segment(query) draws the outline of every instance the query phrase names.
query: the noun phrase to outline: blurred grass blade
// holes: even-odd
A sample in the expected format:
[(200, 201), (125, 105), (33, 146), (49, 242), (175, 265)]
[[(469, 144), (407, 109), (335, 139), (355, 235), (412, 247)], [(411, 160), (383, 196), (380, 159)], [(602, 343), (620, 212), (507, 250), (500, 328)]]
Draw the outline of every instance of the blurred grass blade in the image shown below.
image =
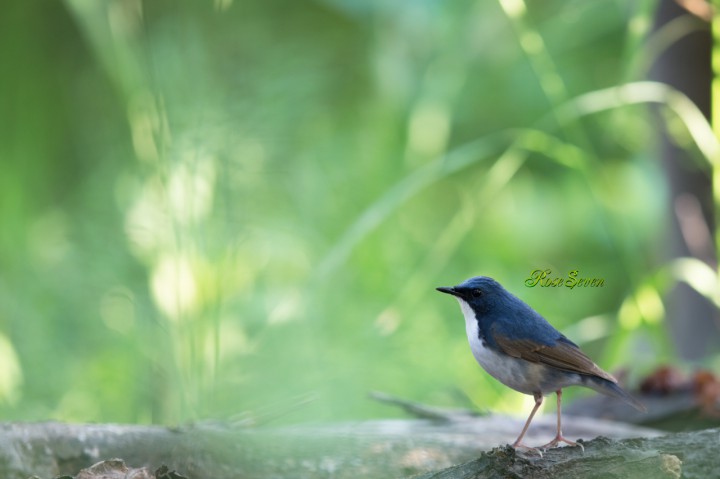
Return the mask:
[[(508, 183), (525, 161), (528, 152), (540, 153), (550, 160), (569, 168), (578, 169), (583, 168), (582, 151), (573, 145), (561, 141), (539, 130), (529, 129), (518, 129), (501, 132), (482, 138), (459, 147), (415, 171), (400, 181), (367, 209), (347, 230), (321, 262), (317, 272), (319, 278), (325, 277), (345, 261), (350, 252), (366, 235), (380, 224), (402, 203), (426, 187), (441, 179), (479, 162), (486, 160), (494, 153), (502, 150), (503, 144), (510, 144), (489, 169), (485, 180), (477, 192), (484, 198), (490, 198)], [(526, 151), (522, 155), (518, 156), (520, 150)]]
[(720, 309), (720, 280), (717, 273), (708, 265), (697, 259), (688, 257), (677, 259), (670, 263), (669, 267), (673, 277), (677, 280), (685, 282), (696, 291), (703, 296), (714, 303)]
[(663, 83), (645, 81), (629, 83), (624, 85), (595, 91), (581, 95), (556, 108), (556, 118), (563, 123), (569, 123), (581, 117), (608, 110), (615, 109), (635, 104), (650, 103), (657, 103), (666, 105), (676, 114), (685, 125), (698, 148), (712, 168), (720, 168), (720, 144), (709, 123), (697, 106), (685, 95), (677, 90)]
[(321, 262), (317, 270), (318, 277), (323, 278), (333, 271), (343, 262), (354, 247), (371, 231), (375, 228), (393, 211), (402, 203), (418, 192), (442, 178), (448, 176), (488, 157), (501, 149), (503, 145), (509, 143), (516, 132), (512, 131), (508, 131), (485, 137), (459, 147), (415, 171), (400, 181), (360, 215), (358, 219), (351, 225)]

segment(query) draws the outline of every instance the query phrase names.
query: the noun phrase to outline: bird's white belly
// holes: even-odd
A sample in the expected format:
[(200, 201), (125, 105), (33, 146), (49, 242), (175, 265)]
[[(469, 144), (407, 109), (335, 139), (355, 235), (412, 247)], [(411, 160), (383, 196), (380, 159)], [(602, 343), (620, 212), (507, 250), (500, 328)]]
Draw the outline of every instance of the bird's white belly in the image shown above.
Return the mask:
[(465, 320), (467, 338), (474, 357), (483, 369), (496, 379), (507, 386), (520, 392), (531, 395), (540, 392), (545, 395), (560, 388), (581, 383), (580, 375), (564, 373), (539, 363), (531, 362), (496, 352), (484, 345), (479, 336), (479, 330), (474, 311), (466, 302), (458, 298)]

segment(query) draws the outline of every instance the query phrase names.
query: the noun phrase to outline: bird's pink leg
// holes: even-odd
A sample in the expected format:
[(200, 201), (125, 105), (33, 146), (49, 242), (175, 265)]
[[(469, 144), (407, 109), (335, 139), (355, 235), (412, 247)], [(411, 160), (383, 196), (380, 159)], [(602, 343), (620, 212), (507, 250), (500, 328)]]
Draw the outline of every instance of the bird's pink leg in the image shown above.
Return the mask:
[(541, 393), (535, 393), (534, 396), (535, 401), (535, 405), (530, 414), (520, 434), (517, 439), (513, 444), (512, 447), (517, 449), (518, 448), (526, 449), (537, 453), (542, 457), (542, 453), (536, 448), (529, 447), (522, 443), (522, 440), (527, 431), (532, 420), (537, 411), (542, 404), (543, 400), (543, 397)]
[(555, 438), (547, 444), (541, 447), (541, 449), (546, 450), (553, 447), (557, 447), (560, 442), (563, 442), (571, 446), (579, 446), (584, 452), (584, 447), (580, 444), (569, 440), (562, 436), (561, 427), (561, 404), (562, 390), (560, 389), (556, 391), (557, 401), (557, 433)]

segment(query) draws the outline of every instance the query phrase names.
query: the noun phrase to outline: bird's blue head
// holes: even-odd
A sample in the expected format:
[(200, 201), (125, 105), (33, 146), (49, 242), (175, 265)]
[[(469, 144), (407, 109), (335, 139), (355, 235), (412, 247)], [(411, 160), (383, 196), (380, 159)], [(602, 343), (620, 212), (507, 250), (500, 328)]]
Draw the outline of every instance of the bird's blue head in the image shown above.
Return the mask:
[(435, 288), (439, 291), (456, 297), (465, 301), (476, 313), (487, 312), (494, 305), (507, 299), (512, 296), (502, 285), (490, 277), (482, 276), (478, 276), (469, 279), (456, 286), (450, 287), (441, 287)]

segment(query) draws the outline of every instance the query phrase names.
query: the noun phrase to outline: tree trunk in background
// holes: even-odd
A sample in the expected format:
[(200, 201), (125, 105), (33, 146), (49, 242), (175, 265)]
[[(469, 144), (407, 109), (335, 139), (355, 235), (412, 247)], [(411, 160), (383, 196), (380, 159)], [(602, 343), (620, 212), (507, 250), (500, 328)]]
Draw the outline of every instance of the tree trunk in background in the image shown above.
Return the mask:
[[(694, 154), (679, 147), (672, 141), (663, 122), (658, 120), (659, 143), (663, 165), (667, 175), (671, 202), (668, 209), (671, 216), (671, 227), (668, 239), (671, 257), (695, 257), (714, 266), (716, 262), (712, 238), (714, 227), (711, 177), (706, 167), (701, 168)], [(651, 79), (671, 85), (689, 97), (709, 120), (711, 111), (711, 83), (712, 75), (711, 62), (712, 40), (709, 24), (693, 16), (700, 27), (676, 41), (660, 56), (650, 72)], [(692, 361), (700, 359), (717, 350), (720, 343), (720, 332), (717, 309), (708, 301), (684, 283), (679, 283), (668, 296), (668, 308), (669, 330), (680, 358)], [(665, 24), (689, 13), (674, 0), (660, 0), (656, 14), (654, 30), (658, 31)], [(700, 217), (704, 221), (709, 237), (702, 227), (698, 228)]]

